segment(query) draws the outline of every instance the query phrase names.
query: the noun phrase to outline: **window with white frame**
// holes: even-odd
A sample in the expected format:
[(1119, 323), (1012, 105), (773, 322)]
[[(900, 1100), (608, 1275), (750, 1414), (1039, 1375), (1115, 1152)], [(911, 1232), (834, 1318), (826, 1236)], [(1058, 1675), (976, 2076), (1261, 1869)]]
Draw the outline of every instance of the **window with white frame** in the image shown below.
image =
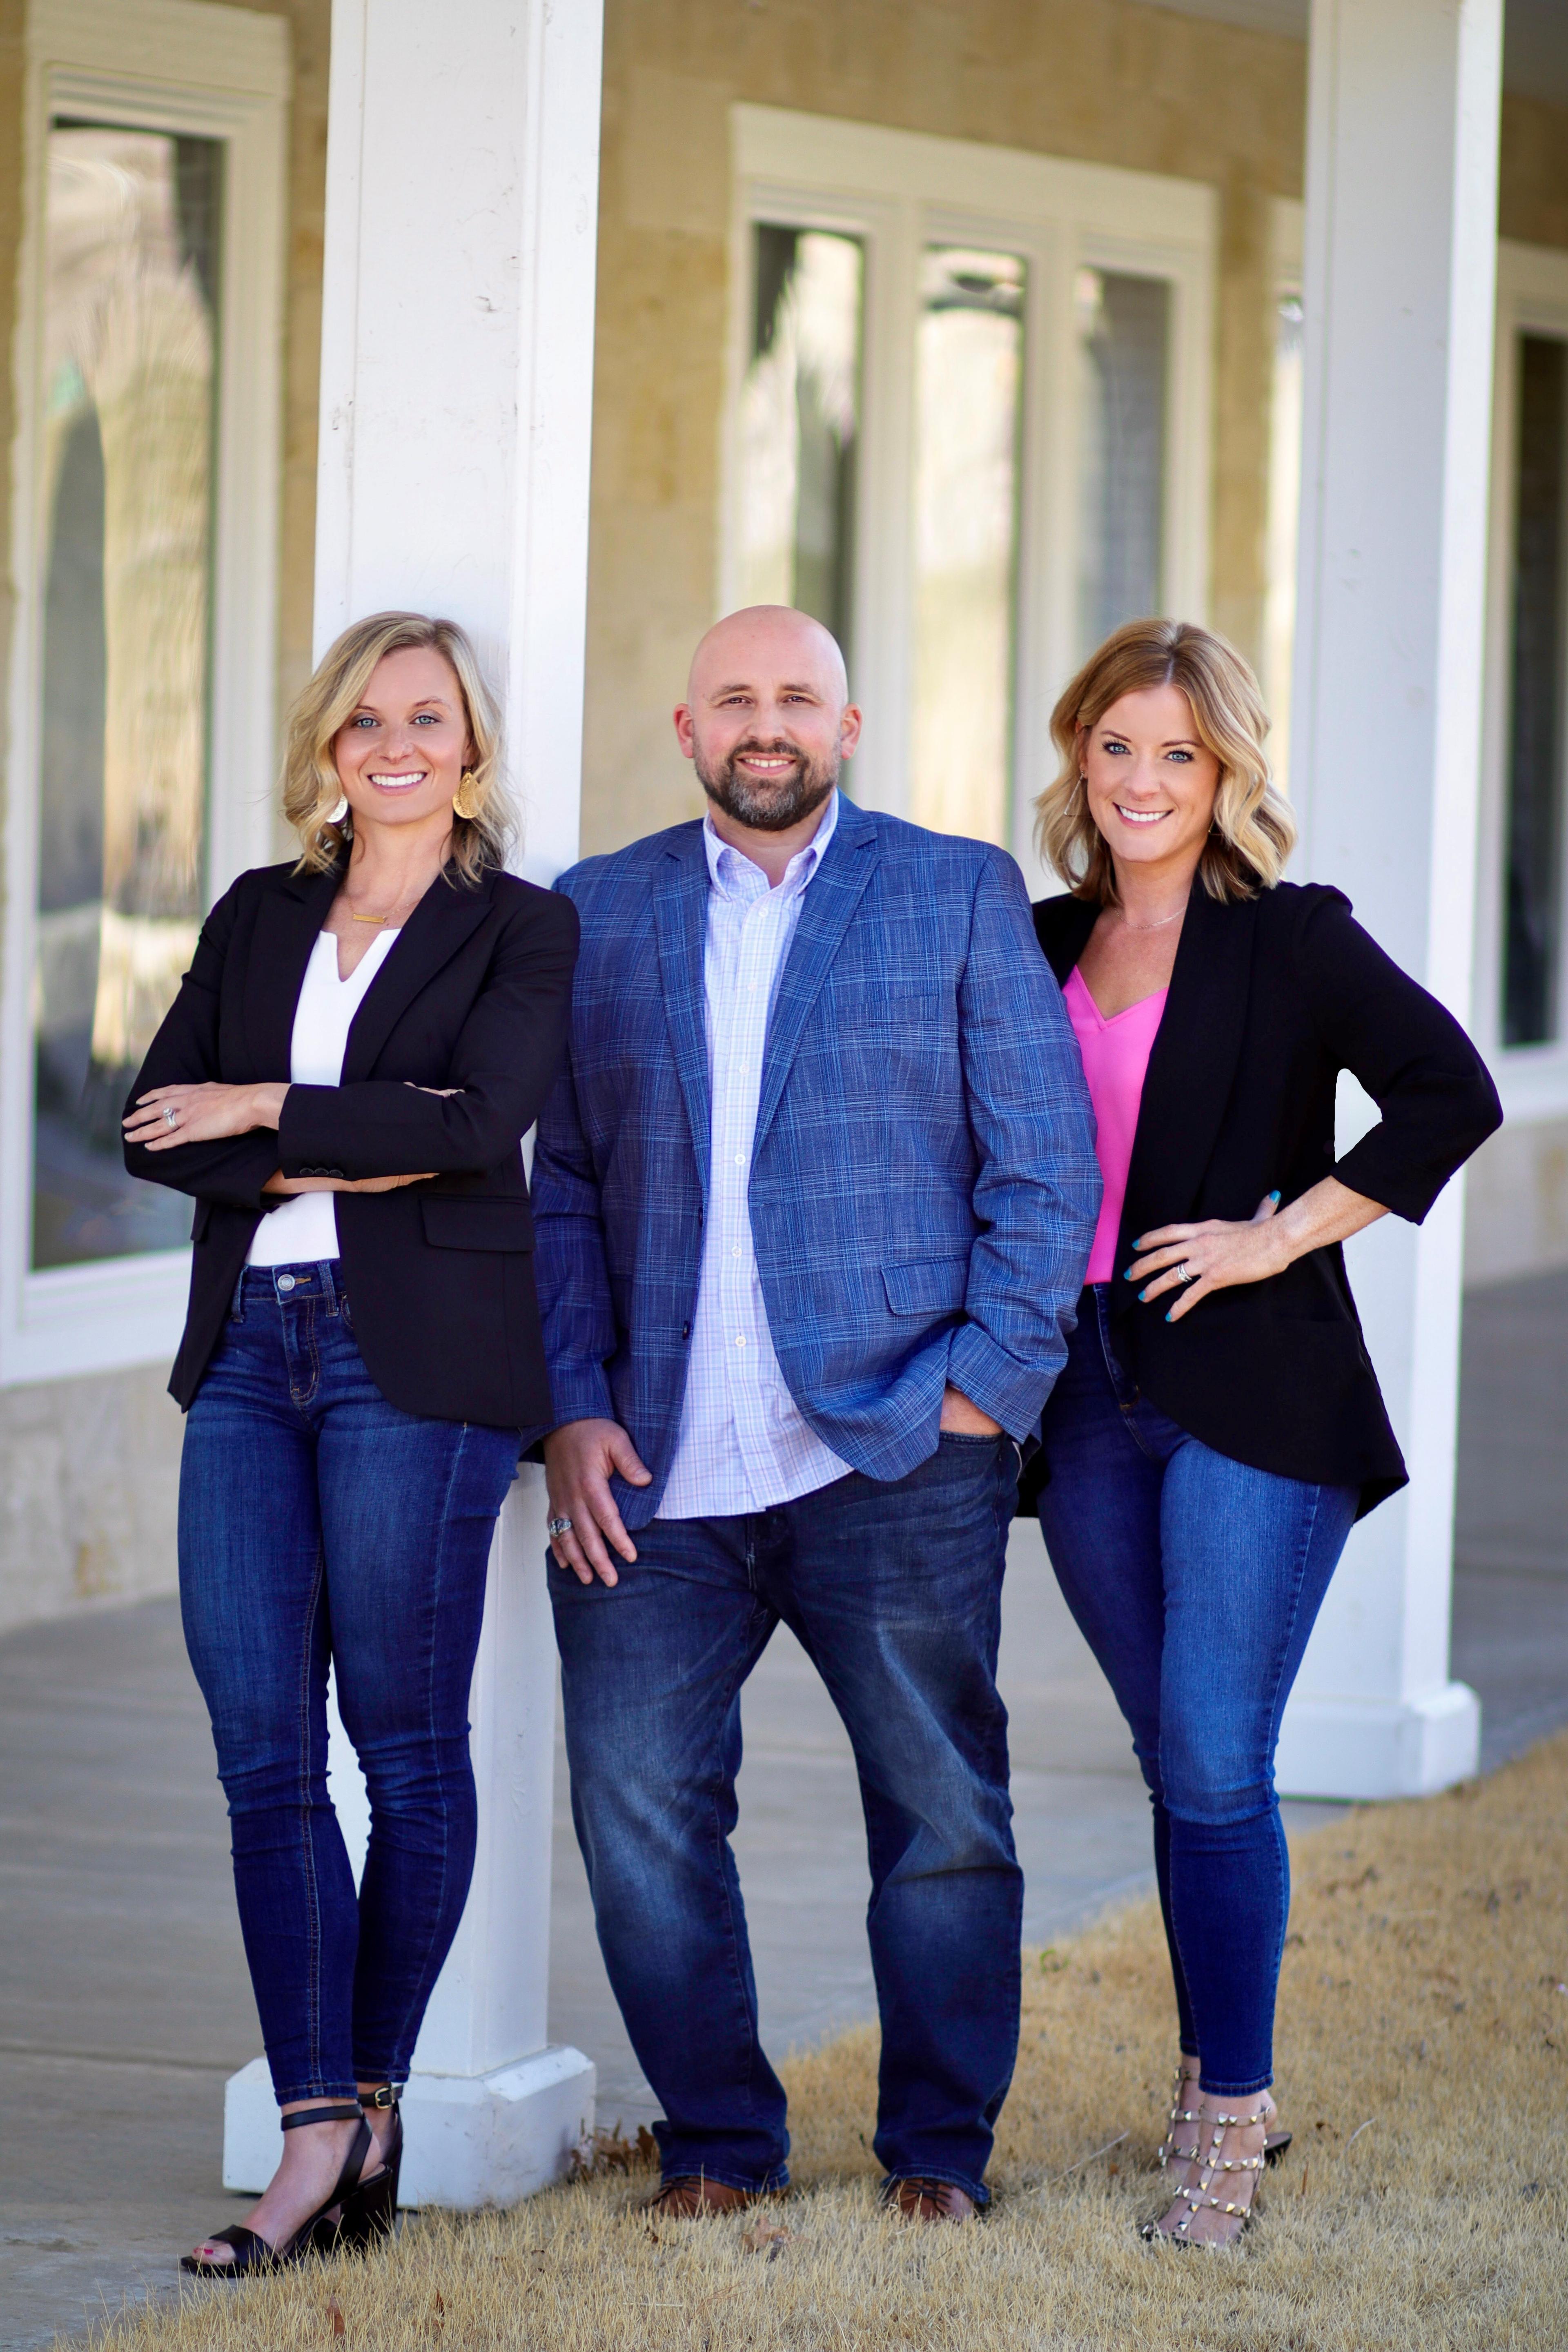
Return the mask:
[(1304, 342), (1303, 274), (1304, 209), (1297, 200), (1274, 199), (1271, 209), (1270, 326), (1272, 347), (1269, 419), (1266, 555), (1266, 586), (1261, 685), (1271, 722), (1268, 751), (1277, 781), (1289, 792), (1291, 681), (1296, 611), (1301, 466)]
[(721, 604), (786, 600), (819, 615), (844, 642), (868, 723), (852, 787), (867, 803), (1010, 845), (1040, 887), (1029, 803), (1054, 770), (1048, 711), (1073, 668), (1121, 621), (1153, 610), (1204, 618), (1207, 601), (1210, 317), (1216, 213), (1214, 191), (1192, 183), (750, 106), (732, 110), (736, 196), (726, 503)]
[(1522, 1117), (1568, 1114), (1568, 957), (1563, 953), (1568, 851), (1568, 253), (1500, 243), (1487, 711), (1484, 756), (1477, 1021), (1483, 1041), (1492, 1052), (1506, 1112)]
[(119, 1126), (125, 1092), (188, 963), (205, 909), (238, 867), (266, 856), (271, 728), (281, 223), (289, 51), (282, 22), (198, 0), (34, 0), (30, 7), (14, 562), (21, 594), (11, 688), (4, 1074), (6, 1181), (0, 1304), (0, 1377), (16, 1380), (108, 1368), (163, 1353), (179, 1325), (189, 1226), (188, 1203), (124, 1175)]

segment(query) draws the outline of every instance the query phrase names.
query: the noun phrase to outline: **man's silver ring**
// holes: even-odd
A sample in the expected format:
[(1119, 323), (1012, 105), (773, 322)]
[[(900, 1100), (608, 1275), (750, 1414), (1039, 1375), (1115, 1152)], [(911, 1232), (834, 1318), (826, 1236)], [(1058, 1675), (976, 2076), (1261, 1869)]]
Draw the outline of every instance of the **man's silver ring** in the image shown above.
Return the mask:
[(573, 1523), (569, 1517), (553, 1517), (547, 1521), (547, 1537), (552, 1541), (572, 1529)]
[(163, 1113), (167, 1128), (172, 1130), (177, 1128), (179, 1117), (177, 1108), (172, 1105), (165, 1105)]

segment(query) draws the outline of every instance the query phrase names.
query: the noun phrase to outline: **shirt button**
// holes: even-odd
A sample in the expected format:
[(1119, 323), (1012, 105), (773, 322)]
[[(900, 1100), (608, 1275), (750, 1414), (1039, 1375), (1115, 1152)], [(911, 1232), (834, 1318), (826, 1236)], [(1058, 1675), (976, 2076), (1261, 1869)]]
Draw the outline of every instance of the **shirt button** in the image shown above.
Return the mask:
[(283, 1275), (279, 1277), (278, 1287), (280, 1292), (287, 1293), (291, 1292), (295, 1286), (295, 1277), (289, 1275)]
[(743, 1335), (737, 1335), (735, 1342), (737, 1348), (743, 1348), (745, 1344), (745, 1339)]
[(734, 1156), (736, 1165), (744, 1165), (744, 1153), (738, 1152)]
[(732, 1256), (738, 1259), (742, 1255), (742, 1249), (741, 1244), (735, 1244), (732, 1248)]

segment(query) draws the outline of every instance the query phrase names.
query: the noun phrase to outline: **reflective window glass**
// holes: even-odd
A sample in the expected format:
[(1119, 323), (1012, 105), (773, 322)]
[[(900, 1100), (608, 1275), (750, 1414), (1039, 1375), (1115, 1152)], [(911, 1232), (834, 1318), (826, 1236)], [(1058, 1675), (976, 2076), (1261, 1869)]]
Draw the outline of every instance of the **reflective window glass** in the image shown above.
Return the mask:
[(855, 492), (860, 388), (864, 259), (861, 243), (854, 237), (763, 223), (754, 227), (754, 301), (749, 364), (742, 391), (740, 422), (740, 602), (791, 604), (823, 621), (848, 654), (853, 591)]
[(1170, 334), (1170, 289), (1166, 280), (1084, 267), (1075, 275), (1074, 298), (1080, 374), (1079, 637), (1085, 656), (1124, 621), (1162, 611), (1167, 387)]
[(915, 592), (910, 810), (916, 823), (1002, 843), (1008, 832), (1026, 268), (1017, 256), (934, 247), (922, 257), (916, 366), (913, 543)]
[(1510, 702), (1507, 782), (1502, 1020), (1505, 1045), (1543, 1044), (1556, 1037), (1561, 937), (1564, 741), (1565, 565), (1568, 547), (1568, 343), (1552, 337), (1525, 333), (1520, 345)]
[(42, 1268), (176, 1246), (189, 1235), (189, 1203), (124, 1175), (119, 1136), (122, 1097), (192, 956), (203, 906), (221, 142), (59, 121), (49, 130), (43, 289), (45, 413), (37, 489), (44, 545), (36, 966), (33, 991), (36, 1076), (32, 1265)]
[(1263, 684), (1271, 722), (1268, 750), (1275, 778), (1282, 790), (1289, 791), (1289, 761), (1299, 527), (1302, 419), (1304, 311), (1299, 292), (1284, 294), (1276, 306), (1270, 418)]

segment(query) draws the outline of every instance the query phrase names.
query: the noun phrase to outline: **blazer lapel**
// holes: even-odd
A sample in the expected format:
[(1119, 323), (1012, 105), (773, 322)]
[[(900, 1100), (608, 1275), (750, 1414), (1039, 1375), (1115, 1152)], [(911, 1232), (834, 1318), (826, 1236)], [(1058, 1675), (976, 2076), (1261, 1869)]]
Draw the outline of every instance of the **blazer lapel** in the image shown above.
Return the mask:
[[(1163, 1014), (1150, 1057), (1134, 1140), (1121, 1224), (1121, 1251), (1127, 1253), (1134, 1237), (1153, 1227), (1191, 1218), (1232, 1088), (1246, 1023), (1258, 900), (1221, 903), (1212, 898), (1195, 877)], [(1117, 1283), (1112, 1299), (1132, 1298), (1131, 1288)], [(1119, 1257), (1118, 1275), (1131, 1258)]]
[(287, 1080), (289, 1076), (294, 1018), (306, 968), (341, 880), (341, 871), (336, 866), (324, 873), (280, 877), (263, 897), (258, 908), (243, 992), (243, 1027), (258, 1080)]
[(667, 847), (654, 886), (654, 917), (661, 985), (675, 1063), (687, 1111), (704, 1201), (708, 1198), (710, 1171), (710, 1099), (705, 1009), (705, 956), (709, 878), (701, 824), (697, 823), (676, 835)]
[(366, 1079), (389, 1035), (409, 1003), (458, 950), (491, 910), (491, 889), (456, 887), (439, 876), (411, 914), (370, 986), (349, 1031), (342, 1069), (343, 1083)]
[(835, 836), (809, 884), (773, 1005), (767, 1034), (752, 1157), (759, 1150), (780, 1101), (812, 1007), (880, 856), (876, 828), (853, 803), (842, 800)]

